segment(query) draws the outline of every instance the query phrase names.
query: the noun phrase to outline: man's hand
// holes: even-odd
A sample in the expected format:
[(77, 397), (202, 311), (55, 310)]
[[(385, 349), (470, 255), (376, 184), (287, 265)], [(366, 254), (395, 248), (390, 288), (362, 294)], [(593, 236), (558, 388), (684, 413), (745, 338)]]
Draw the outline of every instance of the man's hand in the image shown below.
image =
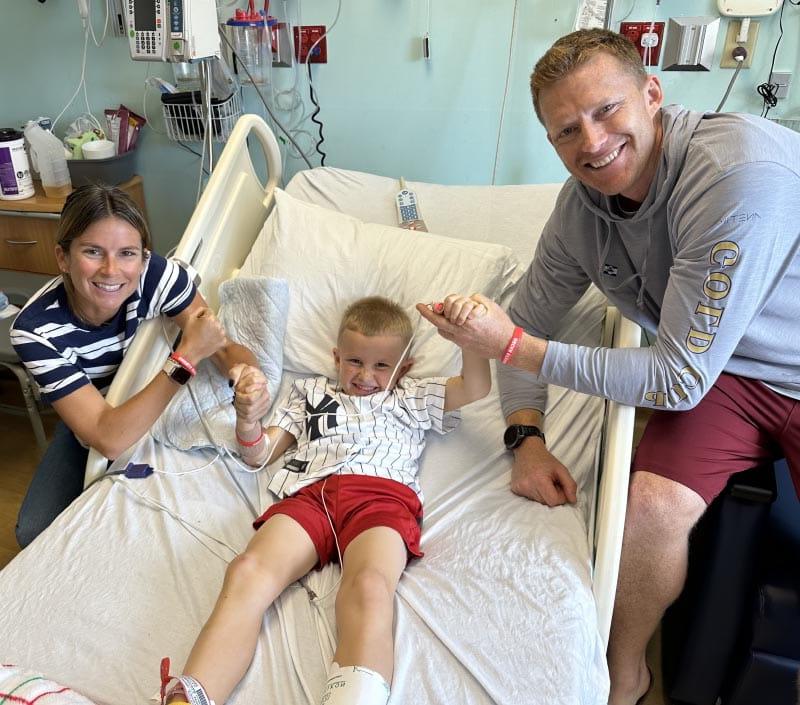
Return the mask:
[(183, 324), (183, 334), (177, 351), (196, 366), (201, 361), (211, 356), (223, 347), (229, 343), (223, 326), (214, 314), (209, 308), (202, 306), (191, 312)]
[(270, 399), (265, 375), (258, 368), (240, 363), (231, 368), (228, 374), (234, 389), (234, 406), (237, 416), (237, 423), (242, 422), (246, 424), (259, 424), (269, 406)]
[(566, 503), (575, 503), (577, 499), (577, 486), (566, 467), (548, 451), (541, 439), (532, 437), (527, 439), (514, 451), (515, 455), (511, 477), (511, 489), (514, 493), (550, 506), (556, 506)]
[[(464, 349), (484, 358), (499, 360), (514, 331), (515, 326), (503, 309), (491, 300), (481, 295), (477, 294), (468, 298), (451, 295), (445, 299), (445, 307), (450, 306), (447, 310), (448, 315), (443, 311), (438, 312), (430, 309), (427, 304), (417, 304), (416, 308), (420, 314), (437, 328), (440, 335)], [(451, 315), (455, 304), (457, 308), (455, 316)], [(461, 317), (464, 310), (466, 317)]]

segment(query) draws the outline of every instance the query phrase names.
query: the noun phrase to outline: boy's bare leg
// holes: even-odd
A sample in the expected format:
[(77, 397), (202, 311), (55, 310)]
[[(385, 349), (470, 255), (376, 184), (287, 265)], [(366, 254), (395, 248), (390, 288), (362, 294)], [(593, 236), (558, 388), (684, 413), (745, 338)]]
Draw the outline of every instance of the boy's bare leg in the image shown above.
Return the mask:
[(399, 533), (389, 527), (375, 527), (360, 534), (347, 546), (343, 559), (342, 579), (336, 601), (336, 617), (339, 640), (333, 660), (341, 666), (362, 666), (377, 672), (391, 684), (394, 663), (393, 632), (395, 589), (407, 562), (407, 549)]
[(609, 705), (633, 705), (646, 692), (650, 678), (645, 661), (645, 649), (665, 610), (680, 595), (687, 571), (689, 533), (706, 508), (704, 500), (692, 490), (676, 482), (646, 471), (639, 471), (632, 474), (623, 542), (619, 577), (607, 656), (611, 680)]
[(183, 672), (199, 681), (211, 699), (222, 705), (246, 672), (254, 654), (264, 612), (286, 587), (309, 572), (317, 562), (318, 558), (313, 542), (300, 524), (288, 516), (278, 514), (273, 516), (257, 531), (244, 552), (232, 560), (227, 570), (223, 585), (212, 614), (203, 628), (190, 654)]

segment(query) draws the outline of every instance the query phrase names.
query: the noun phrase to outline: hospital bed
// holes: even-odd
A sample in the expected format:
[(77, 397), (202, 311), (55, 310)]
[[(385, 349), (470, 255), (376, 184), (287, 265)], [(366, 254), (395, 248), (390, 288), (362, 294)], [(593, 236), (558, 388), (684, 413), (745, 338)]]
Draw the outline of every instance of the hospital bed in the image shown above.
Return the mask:
[[(514, 495), (509, 490), (511, 456), (502, 449), (503, 422), (495, 384), (489, 397), (464, 409), (461, 427), (445, 438), (430, 434), (420, 468), (425, 504), (422, 545), (426, 557), (409, 563), (396, 596), (396, 664), (391, 703), (458, 703), (512, 705), (604, 705), (608, 688), (605, 654), (624, 518), (634, 410), (552, 386), (546, 415), (547, 444), (579, 482), (579, 503), (551, 509)], [(160, 658), (169, 656), (178, 672), (217, 596), (227, 564), (252, 536), (252, 506), (262, 509), (273, 500), (266, 490), (267, 472), (247, 473), (215, 449), (180, 450), (149, 435), (110, 466), (93, 454), (87, 466), (87, 489), (52, 525), (0, 573), (0, 663), (16, 665), (74, 689), (95, 703), (142, 705), (158, 691)], [(486, 187), (408, 183), (417, 193), (429, 234), (395, 229), (397, 179), (326, 167), (298, 173), (281, 192), (279, 149), (263, 120), (247, 114), (238, 121), (174, 256), (198, 271), (203, 295), (216, 309), (220, 285), (227, 280), (284, 283), (283, 320), (268, 322), (285, 328), (281, 391), (299, 374), (329, 372), (317, 350), (304, 348), (306, 340), (322, 338), (352, 294), (391, 293), (409, 307), (436, 286), (441, 296), (469, 284), (499, 298), (507, 298), (523, 268), (514, 267), (515, 258), (526, 264), (558, 192), (558, 185)], [(253, 663), (230, 703), (314, 704), (320, 695), (335, 644), (334, 600), (338, 566), (328, 566), (289, 588), (266, 614)], [(637, 345), (638, 329), (607, 308), (598, 291), (590, 290), (564, 324), (563, 339), (590, 344)], [(162, 323), (150, 322), (139, 333), (108, 395), (117, 404), (157, 373), (169, 349)], [(452, 372), (459, 359), (423, 320), (415, 328), (415, 353), (423, 372)], [(141, 480), (118, 474), (130, 462), (149, 465), (159, 472)], [(263, 150), (268, 178), (263, 183), (249, 153)], [(399, 265), (387, 252), (401, 250), (409, 237), (413, 256)]]

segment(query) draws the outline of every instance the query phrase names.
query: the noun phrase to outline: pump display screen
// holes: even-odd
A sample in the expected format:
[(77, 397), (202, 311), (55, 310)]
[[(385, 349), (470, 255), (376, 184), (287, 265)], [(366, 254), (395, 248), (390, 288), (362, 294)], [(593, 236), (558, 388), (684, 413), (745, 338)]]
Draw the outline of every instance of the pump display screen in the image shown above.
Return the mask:
[(134, 29), (137, 31), (156, 31), (156, 4), (155, 0), (134, 0)]

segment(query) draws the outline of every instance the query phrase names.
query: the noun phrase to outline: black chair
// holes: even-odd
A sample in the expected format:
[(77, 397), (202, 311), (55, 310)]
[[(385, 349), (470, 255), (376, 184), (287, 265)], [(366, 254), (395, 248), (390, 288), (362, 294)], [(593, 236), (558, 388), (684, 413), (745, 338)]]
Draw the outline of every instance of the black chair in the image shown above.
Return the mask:
[(662, 665), (666, 695), (677, 705), (793, 705), (798, 702), (796, 681), (800, 663), (800, 508), (785, 461), (737, 474), (711, 506), (691, 536), (688, 578), (682, 595), (667, 612), (662, 623)]

